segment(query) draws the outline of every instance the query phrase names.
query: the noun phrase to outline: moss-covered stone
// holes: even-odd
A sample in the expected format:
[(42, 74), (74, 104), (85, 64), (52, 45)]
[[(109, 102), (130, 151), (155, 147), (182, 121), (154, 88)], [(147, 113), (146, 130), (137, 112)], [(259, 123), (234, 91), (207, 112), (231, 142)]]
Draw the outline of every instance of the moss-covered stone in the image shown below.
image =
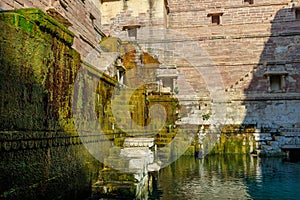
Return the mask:
[(251, 138), (253, 137), (250, 133), (234, 134), (230, 134), (222, 133), (220, 136), (219, 140), (215, 145), (211, 151), (210, 154), (248, 154), (252, 153), (251, 150), (252, 141)]
[(22, 9), (20, 10), (8, 11), (0, 13), (1, 33), (1, 45), (0, 60), (2, 64), (0, 71), (1, 76), (0, 85), (0, 99), (2, 99), (0, 118), (1, 130), (73, 130), (71, 116), (71, 104), (72, 88), (77, 70), (80, 66), (80, 55), (70, 47), (73, 40), (73, 34), (61, 25), (38, 9)]
[(40, 35), (39, 31), (33, 26), (36, 25), (44, 32), (47, 32), (58, 39), (63, 41), (63, 42), (69, 46), (71, 46), (73, 43), (74, 34), (65, 27), (50, 16), (46, 14), (39, 9), (35, 8), (24, 8), (26, 9), (21, 9), (6, 11), (1, 11), (1, 21), (5, 21), (9, 24), (19, 28), (29, 33), (39, 35)]
[(98, 170), (102, 165), (90, 155), (81, 143), (80, 139), (76, 133), (72, 116), (72, 98), (73, 86), (76, 74), (81, 64), (79, 53), (71, 48), (74, 34), (38, 9), (23, 9), (11, 11), (0, 11), (0, 125), (0, 168), (1, 172), (0, 179), (0, 199), (81, 199), (89, 195), (91, 182), (96, 180)]

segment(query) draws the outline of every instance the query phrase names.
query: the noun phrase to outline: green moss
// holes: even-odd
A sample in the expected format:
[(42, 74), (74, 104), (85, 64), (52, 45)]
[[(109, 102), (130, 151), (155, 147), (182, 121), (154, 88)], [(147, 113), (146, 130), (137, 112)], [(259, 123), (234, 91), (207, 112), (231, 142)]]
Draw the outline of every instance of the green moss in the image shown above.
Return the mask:
[(119, 52), (120, 49), (119, 48), (121, 42), (119, 38), (111, 37), (106, 37), (105, 39), (104, 37), (100, 43), (101, 48), (105, 50), (105, 51), (112, 52)]
[[(11, 25), (15, 26), (29, 33), (33, 33), (39, 35), (42, 33), (38, 33), (41, 29), (43, 32), (47, 32), (49, 33), (53, 36), (61, 40), (68, 45), (71, 46), (73, 42), (74, 34), (61, 24), (51, 17), (42, 12), (40, 9), (32, 8), (24, 8), (26, 9), (21, 9), (9, 11), (1, 11), (0, 14), (0, 19)], [(34, 27), (36, 24), (39, 28), (39, 30), (36, 27)]]
[(192, 145), (190, 146), (189, 147), (183, 155), (186, 156), (194, 156), (195, 154), (195, 146)]
[(248, 138), (253, 137), (249, 134), (229, 135), (225, 134), (221, 134), (219, 141), (214, 147), (210, 153), (211, 154), (250, 154), (250, 143), (249, 145), (250, 139)]
[(73, 40), (73, 34), (64, 27), (38, 9), (20, 9), (22, 10), (6, 11), (0, 12), (0, 21), (1, 45), (0, 60), (3, 65), (0, 70), (1, 78), (0, 97), (3, 101), (2, 107), (6, 107), (1, 113), (1, 128), (8, 130), (74, 130), (73, 123), (71, 119), (71, 104), (72, 84), (74, 81), (76, 73), (80, 65), (80, 55), (70, 47)]

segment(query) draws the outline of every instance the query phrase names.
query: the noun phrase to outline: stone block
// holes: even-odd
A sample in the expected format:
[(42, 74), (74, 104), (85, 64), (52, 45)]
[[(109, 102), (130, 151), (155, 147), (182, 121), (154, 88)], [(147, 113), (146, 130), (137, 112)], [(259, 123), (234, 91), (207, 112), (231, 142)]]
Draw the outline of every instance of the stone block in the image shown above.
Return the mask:
[(129, 169), (131, 169), (136, 170), (134, 169), (141, 170), (145, 170), (147, 166), (147, 163), (146, 158), (142, 157), (138, 158), (134, 158), (129, 160)]
[(277, 148), (275, 147), (279, 147), (279, 142), (275, 141), (271, 141), (270, 144), (271, 146)]
[(270, 151), (273, 150), (273, 147), (268, 145), (261, 145), (261, 149), (266, 151)]
[(265, 141), (272, 140), (271, 134), (269, 133), (254, 133), (253, 136), (254, 136), (254, 140), (257, 141)]
[(274, 136), (275, 141), (277, 141), (281, 144), (283, 144), (285, 141), (285, 137), (283, 136)]

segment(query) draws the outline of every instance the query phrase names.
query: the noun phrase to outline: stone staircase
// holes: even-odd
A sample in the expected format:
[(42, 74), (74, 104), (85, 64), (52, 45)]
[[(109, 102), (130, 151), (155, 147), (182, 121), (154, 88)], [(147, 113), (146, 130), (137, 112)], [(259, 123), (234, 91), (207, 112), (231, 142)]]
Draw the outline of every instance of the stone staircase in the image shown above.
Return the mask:
[(124, 131), (123, 137), (128, 136), (143, 137), (154, 136), (144, 128), (144, 126), (148, 117), (145, 109), (146, 103), (144, 90), (142, 89), (120, 88), (118, 92), (116, 92), (112, 99), (111, 103), (113, 115), (115, 120), (114, 121), (118, 128), (120, 128), (123, 133)]
[[(258, 68), (260, 67), (256, 66), (254, 67), (247, 73), (240, 77), (241, 78), (236, 81), (236, 82), (225, 89), (226, 92), (233, 92), (240, 91), (242, 89), (247, 88), (249, 83), (253, 78), (254, 74), (260, 69)], [(242, 92), (244, 92), (243, 89)]]
[(162, 133), (160, 133), (160, 138), (156, 137), (155, 142), (155, 144), (159, 147), (157, 151), (157, 160), (159, 160), (161, 164), (161, 166), (165, 166), (171, 163), (184, 154), (194, 156), (195, 150), (193, 146), (191, 146), (195, 138), (195, 136), (198, 130), (198, 126), (194, 125), (190, 126), (185, 124), (186, 125), (177, 125), (177, 127), (174, 131)]
[(135, 46), (135, 53), (134, 62), (136, 63), (136, 67), (143, 67), (142, 59), (141, 58), (144, 52), (143, 51), (139, 45), (137, 43)]
[[(248, 86), (247, 84), (253, 79), (253, 75), (259, 70), (259, 67), (258, 66), (254, 66), (249, 72), (245, 74), (238, 80), (233, 84), (229, 86), (229, 87), (224, 90), (227, 92), (235, 92), (239, 89), (244, 88)], [(292, 51), (296, 51), (297, 47), (299, 46), (299, 42), (294, 44), (290, 44), (281, 48), (285, 49), (285, 50), (278, 54), (274, 55), (274, 61), (271, 62), (275, 63), (282, 62), (284, 63), (287, 60), (292, 59), (287, 56), (292, 55), (293, 55)]]
[(263, 132), (259, 131), (261, 130), (256, 130), (254, 134), (253, 133), (256, 144), (257, 152), (255, 153), (262, 155), (280, 155), (285, 154), (284, 151), (288, 151), (291, 149), (300, 149), (300, 128), (279, 128), (281, 129), (276, 129)]

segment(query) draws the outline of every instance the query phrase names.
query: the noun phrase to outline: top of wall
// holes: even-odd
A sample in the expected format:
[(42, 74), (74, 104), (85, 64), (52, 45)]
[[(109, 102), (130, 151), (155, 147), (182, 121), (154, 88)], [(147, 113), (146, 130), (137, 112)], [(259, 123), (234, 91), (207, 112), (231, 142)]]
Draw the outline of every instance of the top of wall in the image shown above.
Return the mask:
[(44, 30), (50, 33), (57, 38), (61, 40), (66, 44), (70, 46), (73, 44), (74, 34), (63, 25), (59, 23), (51, 17), (43, 12), (39, 9), (33, 8), (27, 8), (25, 9), (21, 9), (9, 11), (0, 11), (1, 15), (0, 14), (0, 18), (12, 25), (16, 26), (27, 31), (31, 31), (28, 27), (27, 21), (23, 21), (23, 17), (26, 17), (26, 20), (30, 20), (31, 22), (36, 24), (37, 26), (41, 27), (41, 30)]
[(100, 7), (100, 0), (34, 0), (20, 0), (16, 1), (8, 0), (2, 0), (0, 6), (0, 10), (14, 10), (22, 8), (38, 8), (48, 14), (52, 16), (58, 21), (62, 22), (65, 21), (64, 25), (69, 26), (68, 29), (74, 33), (74, 39), (73, 48), (77, 50), (81, 55), (83, 60), (92, 50), (96, 48), (98, 44), (102, 39), (105, 34), (101, 30), (101, 14), (99, 9)]

